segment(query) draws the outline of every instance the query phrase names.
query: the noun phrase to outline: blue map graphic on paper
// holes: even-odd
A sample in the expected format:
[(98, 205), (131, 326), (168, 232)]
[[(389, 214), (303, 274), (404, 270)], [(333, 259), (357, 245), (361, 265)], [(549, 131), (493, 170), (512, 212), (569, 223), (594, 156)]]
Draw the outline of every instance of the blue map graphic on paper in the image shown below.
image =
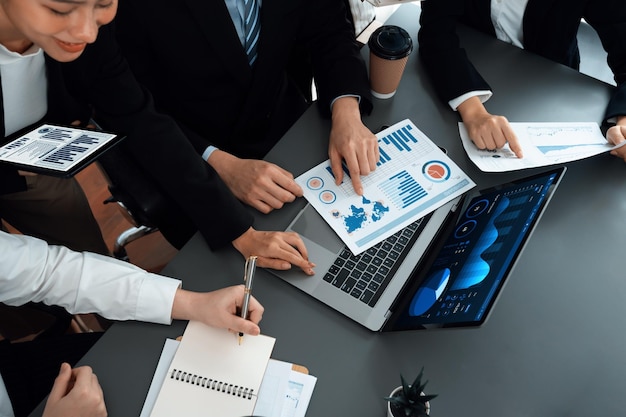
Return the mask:
[(369, 200), (364, 195), (361, 200), (362, 206), (351, 205), (349, 209), (349, 213), (343, 214), (338, 211), (332, 213), (335, 218), (342, 218), (347, 233), (352, 233), (365, 227), (369, 224), (381, 220), (385, 213), (389, 211), (389, 207), (384, 205), (382, 202)]

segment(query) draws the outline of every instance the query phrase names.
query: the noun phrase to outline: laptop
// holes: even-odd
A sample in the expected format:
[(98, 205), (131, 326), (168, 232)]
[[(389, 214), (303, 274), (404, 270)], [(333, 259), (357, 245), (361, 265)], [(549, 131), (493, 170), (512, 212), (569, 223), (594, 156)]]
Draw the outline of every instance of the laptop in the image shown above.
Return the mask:
[(275, 275), (372, 331), (391, 331), (470, 326), (479, 326), (485, 322), (506, 280), (566, 171), (566, 167), (562, 166), (477, 192), (472, 190), (442, 206), (359, 255), (354, 256), (332, 229), (310, 204), (305, 205), (286, 229), (299, 233), (307, 247), (310, 259), (316, 264), (316, 274), (310, 277), (295, 268), (288, 271), (270, 271)]

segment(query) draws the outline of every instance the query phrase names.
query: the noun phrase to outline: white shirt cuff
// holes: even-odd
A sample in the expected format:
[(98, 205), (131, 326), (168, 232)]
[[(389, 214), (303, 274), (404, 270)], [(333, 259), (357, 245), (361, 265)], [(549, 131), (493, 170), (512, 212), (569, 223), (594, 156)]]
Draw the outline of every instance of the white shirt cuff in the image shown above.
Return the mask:
[(206, 161), (208, 161), (208, 159), (211, 155), (214, 152), (219, 149), (217, 147), (210, 145), (209, 145), (202, 154), (202, 158)]
[(457, 111), (459, 105), (468, 99), (476, 96), (480, 99), (481, 103), (485, 102), (494, 94), (488, 90), (478, 90), (476, 91), (472, 91), (464, 94), (460, 96), (455, 99), (449, 101), (448, 103), (453, 110)]
[(355, 97), (360, 105), (361, 97), (360, 95), (352, 95), (348, 94), (346, 95), (342, 95), (337, 97), (333, 100), (332, 101), (330, 105), (330, 110), (332, 114), (332, 109), (335, 102), (339, 99), (345, 97)]
[(182, 281), (150, 273), (142, 282), (137, 302), (137, 306), (135, 320), (165, 324), (170, 324), (172, 320), (171, 315), (176, 290), (181, 287)]

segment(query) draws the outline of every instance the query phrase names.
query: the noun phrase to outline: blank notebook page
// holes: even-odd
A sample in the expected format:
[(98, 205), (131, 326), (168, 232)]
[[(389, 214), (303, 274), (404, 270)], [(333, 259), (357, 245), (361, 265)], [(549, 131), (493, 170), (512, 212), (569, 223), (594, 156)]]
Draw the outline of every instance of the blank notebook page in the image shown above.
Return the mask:
[(182, 340), (173, 359), (152, 411), (151, 417), (167, 417), (180, 416), (191, 417), (210, 416), (223, 417), (252, 415), (259, 388), (276, 339), (266, 336), (245, 336), (240, 346), (237, 336), (225, 329), (217, 329), (198, 322), (190, 321), (184, 333)]

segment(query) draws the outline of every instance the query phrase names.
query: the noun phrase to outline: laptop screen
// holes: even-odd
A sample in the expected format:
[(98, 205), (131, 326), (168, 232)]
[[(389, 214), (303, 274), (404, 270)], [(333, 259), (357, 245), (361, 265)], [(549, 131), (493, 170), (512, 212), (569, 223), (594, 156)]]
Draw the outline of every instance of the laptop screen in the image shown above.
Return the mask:
[(438, 327), (476, 326), (484, 322), (506, 278), (565, 170), (563, 167), (484, 191), (464, 204), (456, 225), (428, 266), (415, 273), (420, 275), (413, 283), (414, 288), (403, 299), (390, 323), (393, 330), (402, 330)]

